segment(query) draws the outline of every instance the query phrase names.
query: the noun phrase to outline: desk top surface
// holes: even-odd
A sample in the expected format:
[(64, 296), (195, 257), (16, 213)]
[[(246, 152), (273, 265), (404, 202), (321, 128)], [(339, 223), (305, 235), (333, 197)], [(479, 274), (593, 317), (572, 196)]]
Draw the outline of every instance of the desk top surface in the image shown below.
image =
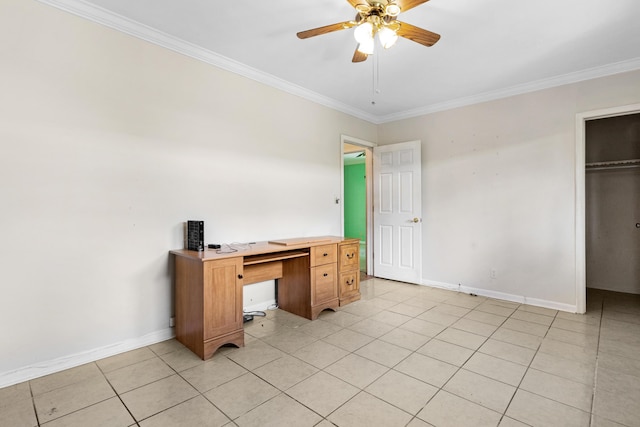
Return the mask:
[(197, 251), (182, 249), (169, 251), (173, 255), (196, 259), (203, 261), (230, 258), (241, 256), (241, 257), (287, 251), (291, 250), (302, 249), (328, 244), (335, 244), (345, 242), (351, 242), (358, 243), (358, 239), (338, 237), (339, 236), (317, 236), (313, 237), (308, 237), (272, 240), (252, 243), (237, 244), (238, 249), (231, 252), (226, 252), (224, 244), (222, 250), (216, 249), (211, 249), (207, 248), (203, 251)]

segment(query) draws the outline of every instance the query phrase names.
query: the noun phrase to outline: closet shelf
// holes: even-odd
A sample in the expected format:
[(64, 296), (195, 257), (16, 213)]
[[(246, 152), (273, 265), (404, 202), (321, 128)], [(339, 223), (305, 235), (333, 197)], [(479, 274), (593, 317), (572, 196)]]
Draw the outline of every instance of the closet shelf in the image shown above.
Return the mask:
[(586, 163), (585, 167), (587, 171), (594, 170), (618, 169), (627, 168), (635, 168), (640, 167), (640, 159), (630, 159), (628, 160), (611, 161), (603, 162), (598, 162)]

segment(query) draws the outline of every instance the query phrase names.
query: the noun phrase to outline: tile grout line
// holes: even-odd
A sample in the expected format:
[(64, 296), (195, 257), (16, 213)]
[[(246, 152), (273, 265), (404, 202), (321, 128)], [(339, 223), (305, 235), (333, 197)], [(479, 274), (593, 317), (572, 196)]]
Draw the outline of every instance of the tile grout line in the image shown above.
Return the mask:
[(592, 388), (592, 393), (591, 410), (589, 423), (591, 427), (594, 423), (595, 411), (595, 403), (597, 387), (598, 373), (598, 362), (600, 355), (600, 346), (602, 331), (602, 322), (604, 314), (604, 303), (605, 297), (603, 297), (601, 302), (600, 311), (600, 316), (598, 328), (598, 342), (596, 348), (596, 358), (594, 368), (594, 376)]
[(36, 405), (35, 401), (35, 397), (31, 383), (31, 381), (28, 381), (30, 395), (31, 397), (31, 401), (34, 412), (34, 413), (36, 420), (37, 426), (40, 427), (40, 422)]
[(129, 408), (122, 399), (121, 395), (117, 391), (114, 387), (110, 380), (107, 378), (106, 374), (100, 366), (96, 363), (96, 365), (99, 370), (109, 385), (116, 395), (119, 400), (122, 404), (131, 417), (133, 419), (136, 426), (139, 426), (139, 421), (133, 414)]
[[(521, 390), (521, 386), (524, 379), (531, 368), (531, 366), (537, 355), (541, 346), (542, 346), (542, 340), (535, 350), (533, 356), (529, 362), (526, 369), (519, 382), (514, 393), (511, 397), (506, 407), (503, 415), (500, 421), (505, 417), (508, 410), (512, 403), (515, 396), (519, 390)], [(553, 320), (547, 329), (547, 331), (545, 334), (545, 338), (553, 323), (557, 317), (557, 310), (556, 313), (553, 317)], [(525, 421), (516, 420), (523, 423)], [(522, 390), (527, 391), (523, 389), (522, 389)], [(544, 337), (541, 338), (544, 339)]]

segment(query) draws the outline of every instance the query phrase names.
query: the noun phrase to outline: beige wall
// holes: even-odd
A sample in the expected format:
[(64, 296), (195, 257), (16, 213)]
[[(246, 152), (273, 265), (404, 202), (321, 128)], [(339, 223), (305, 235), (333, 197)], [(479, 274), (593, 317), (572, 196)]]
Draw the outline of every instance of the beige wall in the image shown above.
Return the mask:
[(189, 219), (204, 219), (207, 242), (241, 242), (293, 236), (340, 234), (341, 212), (333, 197), (340, 194), (341, 133), (375, 142), (376, 126), (104, 27), (34, 1), (0, 0), (0, 227), (1, 243), (0, 322), (3, 326), (0, 365), (0, 385), (170, 336), (172, 297), (168, 250), (182, 247), (182, 222)]
[[(423, 146), (423, 283), (450, 286), (460, 285), (480, 290), (485, 294), (524, 300), (531, 303), (571, 310), (576, 306), (576, 271), (575, 206), (575, 130), (577, 113), (640, 102), (640, 71), (597, 79), (381, 125), (378, 138), (380, 144), (420, 139)], [(491, 278), (491, 270), (495, 270), (495, 278)]]

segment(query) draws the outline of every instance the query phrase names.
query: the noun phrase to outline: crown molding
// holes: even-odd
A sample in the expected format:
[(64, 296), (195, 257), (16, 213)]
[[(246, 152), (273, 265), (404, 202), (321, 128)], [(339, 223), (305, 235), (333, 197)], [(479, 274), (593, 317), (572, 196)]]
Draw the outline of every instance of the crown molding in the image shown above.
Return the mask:
[(497, 90), (425, 106), (387, 115), (373, 115), (269, 74), (175, 37), (82, 0), (37, 0), (43, 3), (154, 44), (225, 70), (245, 77), (288, 93), (375, 124), (381, 124), (490, 101), (592, 79), (640, 69), (640, 58), (633, 59), (605, 65)]
[(476, 95), (456, 99), (384, 116), (377, 117), (379, 124), (411, 118), (447, 110), (495, 100), (537, 91), (588, 80), (636, 70), (640, 69), (640, 58), (633, 59), (619, 62), (553, 77), (539, 80), (498, 90), (483, 93)]
[(82, 0), (37, 0), (40, 2), (146, 41), (195, 59), (286, 92), (375, 124), (378, 118), (375, 116), (289, 82), (198, 46), (143, 24)]

